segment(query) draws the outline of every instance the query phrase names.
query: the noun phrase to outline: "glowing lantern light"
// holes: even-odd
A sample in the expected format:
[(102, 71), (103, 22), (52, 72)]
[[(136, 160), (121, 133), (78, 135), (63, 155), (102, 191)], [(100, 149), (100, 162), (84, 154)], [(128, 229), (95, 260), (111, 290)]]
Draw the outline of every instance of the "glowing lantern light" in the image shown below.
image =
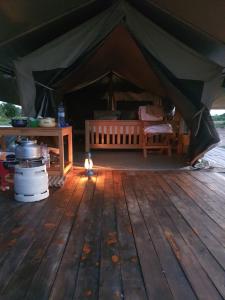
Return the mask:
[(86, 171), (86, 175), (88, 176), (92, 176), (94, 174), (93, 169), (93, 162), (91, 157), (91, 153), (89, 152), (87, 153), (86, 154), (86, 159), (85, 157), (84, 167)]

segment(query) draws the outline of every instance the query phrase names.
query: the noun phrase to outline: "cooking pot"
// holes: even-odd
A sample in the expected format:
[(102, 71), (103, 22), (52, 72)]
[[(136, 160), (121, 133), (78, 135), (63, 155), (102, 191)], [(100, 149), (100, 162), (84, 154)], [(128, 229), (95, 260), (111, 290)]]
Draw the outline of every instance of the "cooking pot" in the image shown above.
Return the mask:
[(18, 144), (15, 149), (15, 153), (16, 159), (22, 160), (26, 160), (37, 159), (41, 158), (41, 148), (37, 143), (37, 141), (33, 140), (26, 139), (22, 139), (22, 140), (18, 142)]
[(11, 125), (14, 127), (27, 127), (28, 122), (27, 118), (21, 118), (17, 117), (19, 118), (12, 118), (11, 121)]
[(56, 123), (55, 118), (45, 117), (47, 118), (40, 118), (39, 121), (39, 126), (42, 127), (55, 127), (56, 125)]

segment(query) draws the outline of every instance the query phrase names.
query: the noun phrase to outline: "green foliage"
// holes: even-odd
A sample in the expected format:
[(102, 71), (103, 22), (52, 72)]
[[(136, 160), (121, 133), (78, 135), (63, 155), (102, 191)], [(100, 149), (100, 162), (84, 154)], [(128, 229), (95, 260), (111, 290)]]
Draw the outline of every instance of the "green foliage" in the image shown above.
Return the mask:
[(21, 108), (10, 103), (2, 103), (0, 106), (0, 116), (4, 117), (5, 116), (7, 118), (12, 118), (18, 116), (22, 115), (21, 114)]
[(225, 128), (225, 121), (214, 121), (214, 124), (216, 128)]
[(11, 124), (11, 118), (19, 116), (21, 116), (21, 108), (13, 104), (9, 103), (1, 103), (0, 106), (0, 125), (7, 125)]
[(218, 128), (225, 128), (225, 114), (220, 114), (222, 115), (217, 115), (211, 116), (214, 122), (215, 127)]
[(212, 116), (213, 121), (224, 121), (225, 123), (225, 112), (224, 114), (218, 115), (216, 115)]

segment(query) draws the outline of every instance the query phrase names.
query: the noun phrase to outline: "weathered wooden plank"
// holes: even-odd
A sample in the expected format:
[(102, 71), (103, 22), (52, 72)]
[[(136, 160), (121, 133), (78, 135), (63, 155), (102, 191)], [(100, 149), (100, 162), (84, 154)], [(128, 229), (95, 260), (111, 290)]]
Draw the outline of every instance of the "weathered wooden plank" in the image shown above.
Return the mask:
[[(87, 180), (87, 178), (82, 178), (83, 183), (84, 184), (78, 187), (77, 195), (75, 195), (76, 201), (81, 201), (77, 214), (71, 229), (69, 233), (68, 231), (69, 236), (66, 247), (63, 253), (59, 253), (61, 261), (59, 268), (57, 270), (57, 274), (55, 279), (50, 288), (52, 288), (51, 293), (49, 296), (50, 299), (72, 299), (75, 289), (78, 268), (82, 251), (83, 244), (84, 238), (84, 232), (86, 231), (91, 208), (92, 208), (92, 200), (95, 184), (95, 179)], [(87, 181), (86, 189), (84, 189), (85, 181)], [(38, 299), (44, 299), (43, 297)]]
[[(6, 240), (7, 241), (2, 242), (1, 254), (1, 258), (5, 257), (7, 261), (3, 263), (0, 272), (0, 287), (3, 288), (7, 283), (8, 279), (7, 275), (11, 276), (17, 265), (23, 258), (31, 245), (34, 238), (34, 233), (36, 229), (41, 221), (41, 217), (47, 215), (47, 210), (43, 208), (50, 205), (50, 201), (46, 200), (46, 206), (43, 206), (41, 211), (36, 218), (32, 218), (33, 216), (32, 210), (36, 211), (35, 210), (35, 206), (37, 209), (38, 204), (32, 206), (29, 204), (27, 204), (31, 206), (30, 214), (25, 217), (30, 219), (29, 225), (25, 227), (20, 230), (19, 231), (17, 227)], [(19, 252), (22, 251), (21, 255), (18, 255)], [(10, 260), (10, 264), (6, 262)], [(9, 245), (11, 247), (6, 247)], [(17, 238), (14, 237), (17, 235)], [(23, 223), (23, 221), (20, 222)]]
[[(175, 204), (175, 206), (185, 219), (190, 225), (193, 229), (194, 232), (197, 232), (200, 238), (204, 243), (217, 260), (223, 267), (225, 270), (225, 253), (223, 245), (221, 248), (221, 243), (217, 240), (204, 223), (201, 219), (199, 214), (190, 213), (189, 211), (185, 209), (185, 207), (178, 209), (178, 208)], [(164, 192), (166, 191), (167, 198), (170, 199), (174, 206), (173, 200), (174, 198), (173, 196), (172, 198), (173, 192), (171, 188), (166, 181), (163, 180), (162, 177), (157, 176), (156, 179)], [(183, 201), (182, 197), (181, 199), (181, 203)]]
[[(197, 178), (191, 174), (194, 172), (190, 172), (192, 173), (186, 175), (189, 177), (188, 180), (193, 182), (193, 177), (194, 179), (194, 184), (200, 189), (208, 194), (215, 196), (217, 202), (225, 204), (225, 190), (224, 186), (225, 182), (225, 177), (222, 175), (216, 173), (206, 172), (203, 173), (203, 175), (201, 171), (199, 175)], [(201, 178), (207, 179), (207, 182), (206, 180), (204, 184), (201, 180)], [(222, 176), (223, 180), (220, 180)]]
[(172, 222), (169, 222), (168, 217), (161, 212), (157, 212), (161, 223), (164, 229), (164, 233), (174, 252), (177, 258), (180, 262), (188, 278), (191, 283), (194, 290), (197, 295), (198, 299), (206, 300), (217, 299), (222, 299), (222, 298), (214, 286), (208, 278), (206, 274), (198, 261), (190, 250), (186, 243), (183, 240), (177, 232), (176, 228), (174, 227)]
[(152, 241), (150, 237), (138, 205), (133, 188), (132, 184), (127, 176), (123, 176), (123, 184), (125, 193), (132, 226), (133, 232), (140, 261), (145, 284), (149, 299), (173, 299), (171, 291), (169, 287), (166, 279), (164, 275), (163, 270), (156, 252)]
[[(29, 226), (29, 224), (32, 220), (37, 218), (41, 209), (45, 206), (48, 199), (42, 201), (34, 203), (24, 203), (20, 206), (16, 206), (9, 214), (1, 219), (0, 230), (0, 239), (1, 245), (2, 245), (17, 237), (19, 233), (23, 232), (25, 230), (21, 227), (28, 226)], [(0, 261), (2, 260), (2, 256), (0, 256)]]
[[(196, 299), (196, 296), (193, 291), (179, 263), (173, 253), (170, 246), (165, 237), (157, 217), (154, 213), (152, 207), (152, 203), (153, 201), (155, 206), (160, 206), (162, 201), (161, 196), (159, 200), (152, 191), (151, 186), (149, 189), (149, 182), (153, 183), (153, 176), (143, 176), (137, 175), (133, 181), (132, 187), (134, 185), (137, 199), (140, 207), (153, 243), (160, 260), (163, 270), (171, 290), (175, 299)], [(158, 189), (154, 184), (155, 193), (157, 193)]]
[(121, 173), (108, 171), (105, 176), (102, 171), (95, 184), (95, 178), (86, 185), (85, 178), (72, 171), (68, 176), (69, 180), (62, 189), (56, 191), (47, 201), (24, 206), (12, 201), (10, 194), (0, 202), (0, 228), (3, 232), (1, 237), (3, 242), (14, 240), (5, 248), (0, 247), (0, 256), (1, 264), (0, 273), (1, 299), (11, 300), (30, 299), (127, 299), (131, 300), (157, 299), (225, 299), (224, 275), (225, 269), (225, 233), (223, 227), (224, 179), (209, 173), (199, 172), (199, 177), (187, 172), (141, 172), (129, 171)]
[(126, 201), (122, 185), (122, 178), (120, 172), (114, 172), (113, 175), (114, 193), (115, 199), (116, 213), (118, 236), (118, 241), (115, 237), (110, 239), (108, 242), (113, 244), (114, 243), (119, 242), (119, 248), (121, 264), (121, 270), (124, 294), (125, 299), (134, 300), (143, 300), (147, 299), (147, 295), (142, 277), (141, 269), (139, 260), (135, 245), (132, 229), (126, 204)]
[(97, 178), (96, 185), (92, 201), (93, 203), (93, 208), (89, 216), (87, 232), (85, 235), (82, 252), (80, 258), (79, 269), (77, 273), (76, 286), (75, 293), (73, 298), (78, 300), (86, 298), (91, 299), (98, 299), (98, 294), (99, 286), (98, 288), (100, 268), (101, 260), (100, 262), (101, 250), (101, 242), (102, 220), (102, 215), (104, 195), (104, 172), (99, 172)]
[(220, 196), (222, 196), (222, 198), (225, 202), (225, 177), (222, 173), (208, 172), (190, 172), (190, 175), (195, 178), (199, 182), (204, 186), (202, 187), (206, 187), (208, 188)]
[(198, 181), (193, 181), (191, 177), (186, 174), (182, 174), (182, 176), (172, 175), (170, 175), (175, 181), (186, 193), (188, 195), (195, 201), (198, 206), (199, 206), (209, 214), (210, 216), (216, 214), (215, 216), (218, 223), (224, 230), (225, 228), (225, 220), (224, 216), (225, 214), (225, 210), (224, 203), (221, 204), (221, 197), (219, 197), (213, 192), (205, 186), (204, 189)]
[[(202, 267), (208, 275), (208, 276), (222, 296), (225, 297), (225, 288), (224, 284), (225, 272), (221, 265), (217, 262), (215, 258), (210, 252), (206, 245), (201, 241), (198, 231), (194, 228), (188, 225), (184, 218), (175, 208), (169, 200), (167, 196), (158, 189), (153, 178), (152, 180), (154, 185), (157, 189), (160, 199), (161, 206), (165, 209), (173, 221), (183, 238), (198, 260)], [(223, 247), (220, 245), (218, 245), (222, 251), (224, 251)], [(223, 258), (225, 258), (225, 254), (224, 252)], [(211, 242), (211, 246), (213, 245)]]
[(75, 184), (74, 178), (72, 176), (66, 183), (64, 188), (60, 190), (48, 201), (43, 209), (36, 220), (31, 221), (29, 228), (27, 228), (24, 234), (19, 238), (18, 242), (11, 251), (6, 261), (11, 263), (4, 264), (1, 269), (0, 278), (2, 289), (4, 288), (4, 294), (14, 299), (21, 299), (26, 291), (42, 258), (48, 245), (48, 243), (56, 229), (63, 213), (64, 207), (67, 204), (75, 186), (71, 189), (71, 184)]
[[(153, 206), (154, 211), (157, 215), (160, 222), (163, 228), (165, 236), (170, 244), (176, 257), (181, 264), (183, 269), (191, 284), (199, 300), (200, 299), (223, 299), (219, 293), (213, 284), (210, 280), (196, 257), (191, 250), (188, 244), (184, 240), (177, 229), (175, 225), (176, 223), (172, 222), (167, 213), (162, 207), (163, 206), (156, 204), (157, 202), (151, 202)], [(162, 195), (154, 184), (154, 190), (153, 192), (158, 201), (162, 201), (163, 193)], [(157, 193), (154, 192), (157, 190)]]
[(104, 202), (102, 218), (103, 225), (102, 229), (101, 246), (101, 259), (100, 270), (99, 293), (99, 299), (123, 299), (122, 281), (120, 267), (120, 255), (119, 250), (118, 243), (109, 243), (109, 240), (113, 240), (118, 239), (117, 234), (117, 229), (115, 213), (115, 201), (113, 191), (113, 180), (111, 171), (106, 171), (105, 179), (104, 194)]
[(18, 208), (18, 211), (14, 211), (11, 217), (6, 220), (1, 224), (0, 249), (0, 264), (6, 259), (10, 252), (16, 245), (17, 243), (24, 234), (26, 234), (27, 228), (29, 228), (32, 221), (34, 226), (35, 225), (33, 221), (34, 219), (36, 223), (40, 221), (39, 219), (41, 211), (46, 205), (47, 200), (41, 202), (34, 205), (28, 204)]
[[(185, 214), (187, 220), (188, 215), (191, 222), (195, 222), (195, 223), (194, 227), (199, 226), (204, 224), (207, 228), (215, 237), (221, 245), (225, 246), (225, 233), (223, 229), (217, 224), (216, 219), (214, 214), (214, 220), (209, 217), (189, 196), (167, 175), (162, 177), (167, 181), (168, 184), (175, 193), (174, 193), (170, 194), (170, 198), (172, 202), (183, 215)], [(171, 193), (171, 189), (170, 192)]]
[(13, 190), (9, 190), (4, 192), (0, 191), (0, 201), (1, 205), (0, 214), (0, 220), (1, 220), (10, 216), (10, 215), (13, 211), (18, 209), (18, 208), (23, 206), (23, 203), (13, 200)]

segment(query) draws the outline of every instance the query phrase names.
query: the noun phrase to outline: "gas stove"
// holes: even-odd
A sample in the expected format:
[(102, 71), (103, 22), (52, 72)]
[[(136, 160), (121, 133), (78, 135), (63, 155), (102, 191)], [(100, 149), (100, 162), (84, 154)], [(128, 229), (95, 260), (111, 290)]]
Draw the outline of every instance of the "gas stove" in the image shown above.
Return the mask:
[(46, 157), (42, 157), (42, 153), (46, 154), (46, 147), (44, 148), (44, 152), (42, 152), (42, 148), (33, 141), (26, 139), (17, 146), (15, 150), (15, 155), (7, 155), (6, 160), (1, 162), (0, 167), (0, 175), (2, 178), (2, 186), (6, 184), (5, 177), (10, 173), (14, 173), (14, 196), (15, 200), (25, 202), (31, 202), (43, 200), (49, 196), (48, 181), (48, 174), (46, 168)]

